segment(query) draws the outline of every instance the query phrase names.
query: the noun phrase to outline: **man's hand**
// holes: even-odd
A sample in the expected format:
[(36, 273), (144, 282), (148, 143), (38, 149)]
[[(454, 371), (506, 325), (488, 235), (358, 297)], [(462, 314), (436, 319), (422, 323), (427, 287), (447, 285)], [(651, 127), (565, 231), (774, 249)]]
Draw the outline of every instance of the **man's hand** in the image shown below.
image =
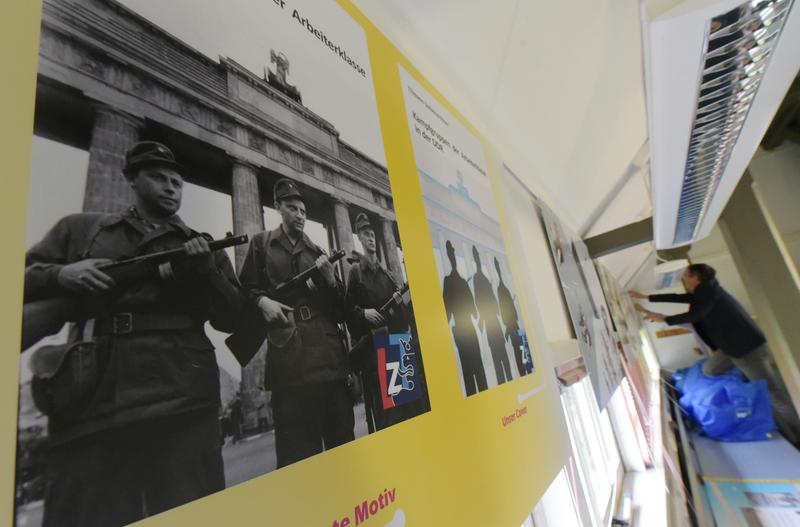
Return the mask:
[(213, 254), (206, 239), (202, 236), (198, 236), (186, 242), (183, 247), (188, 257), (184, 264), (185, 268), (200, 275), (205, 275), (211, 272), (214, 266)]
[(646, 320), (654, 322), (664, 322), (666, 317), (665, 315), (658, 313), (653, 312), (648, 310), (638, 303), (633, 305), (637, 311), (643, 314), (643, 316)]
[(265, 296), (261, 296), (259, 299), (257, 304), (261, 311), (265, 321), (268, 323), (276, 323), (286, 325), (290, 323), (285, 313), (291, 313), (293, 309), (277, 301), (271, 299)]
[(651, 312), (650, 313), (649, 311), (645, 313), (644, 318), (649, 321), (654, 322), (664, 322), (666, 317), (662, 314)]
[(650, 295), (644, 294), (642, 293), (637, 291), (631, 290), (632, 291), (628, 291), (628, 293), (632, 298), (639, 299), (648, 299)]
[(322, 277), (329, 286), (333, 286), (335, 282), (334, 274), (334, 270), (333, 266), (326, 255), (320, 255), (316, 260), (315, 264), (320, 273)]
[(99, 294), (108, 291), (115, 286), (114, 280), (97, 267), (104, 264), (111, 263), (110, 259), (94, 259), (87, 259), (63, 266), (60, 270), (57, 277), (58, 284), (64, 288), (74, 292)]
[(373, 327), (379, 327), (385, 325), (385, 320), (383, 316), (375, 309), (365, 309), (364, 312), (364, 316), (368, 323)]

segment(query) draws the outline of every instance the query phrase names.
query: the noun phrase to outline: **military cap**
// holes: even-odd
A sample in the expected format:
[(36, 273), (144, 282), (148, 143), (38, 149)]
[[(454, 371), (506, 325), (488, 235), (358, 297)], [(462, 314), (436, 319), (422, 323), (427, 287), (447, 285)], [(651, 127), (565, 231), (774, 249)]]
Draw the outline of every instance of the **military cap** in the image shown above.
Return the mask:
[(287, 178), (282, 178), (276, 182), (273, 188), (274, 196), (274, 201), (277, 202), (283, 199), (294, 198), (303, 199), (301, 194), (296, 184), (291, 180)]
[(360, 232), (364, 229), (372, 229), (374, 230), (372, 225), (369, 219), (366, 214), (362, 212), (356, 216), (355, 225), (355, 229), (356, 233)]
[(173, 152), (167, 147), (160, 143), (152, 141), (143, 141), (135, 144), (128, 150), (125, 156), (125, 167), (123, 171), (126, 177), (130, 177), (134, 175), (136, 170), (142, 167), (150, 165), (157, 165), (170, 167), (180, 173), (182, 172), (182, 168), (176, 161)]

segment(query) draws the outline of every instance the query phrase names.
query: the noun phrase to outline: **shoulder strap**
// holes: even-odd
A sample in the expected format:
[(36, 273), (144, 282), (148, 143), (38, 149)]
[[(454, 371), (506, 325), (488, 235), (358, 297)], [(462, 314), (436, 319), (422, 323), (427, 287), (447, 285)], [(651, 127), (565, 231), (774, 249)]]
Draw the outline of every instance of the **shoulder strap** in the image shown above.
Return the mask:
[(97, 237), (103, 228), (110, 224), (115, 223), (119, 216), (118, 214), (111, 214), (107, 215), (100, 215), (89, 228), (85, 237), (86, 244), (79, 254), (80, 258), (83, 259), (87, 258), (90, 251)]

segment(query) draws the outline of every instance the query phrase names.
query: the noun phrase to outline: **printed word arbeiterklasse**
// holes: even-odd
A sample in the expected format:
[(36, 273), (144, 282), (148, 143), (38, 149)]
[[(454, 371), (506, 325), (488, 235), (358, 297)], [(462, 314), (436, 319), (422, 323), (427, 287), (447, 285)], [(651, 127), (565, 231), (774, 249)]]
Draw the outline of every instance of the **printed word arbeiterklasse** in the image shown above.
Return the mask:
[[(344, 49), (337, 44), (329, 40), (323, 32), (313, 26), (309, 19), (302, 17), (297, 9), (293, 9), (292, 13), (292, 17), (332, 51), (336, 54), (363, 77), (366, 78), (366, 73), (365, 69), (351, 58)], [(272, 0), (275, 4), (283, 9), (286, 5), (286, 0)]]

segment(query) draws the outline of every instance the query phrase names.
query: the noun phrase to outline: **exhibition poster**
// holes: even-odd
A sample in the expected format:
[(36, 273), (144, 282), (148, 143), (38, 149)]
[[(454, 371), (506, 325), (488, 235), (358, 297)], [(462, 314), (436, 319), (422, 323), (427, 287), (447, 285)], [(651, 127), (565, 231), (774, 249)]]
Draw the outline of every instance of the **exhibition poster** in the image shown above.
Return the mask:
[[(89, 523), (122, 524), (139, 519), (133, 508), (153, 514), (237, 484), (420, 415), (429, 409), (422, 357), (399, 244), (364, 31), (337, 4), (310, 1), (207, 3), (190, 18), (181, 15), (196, 6), (190, 0), (159, 4), (134, 0), (45, 0), (43, 10), (32, 162), (25, 280), (17, 482), (17, 523), (52, 525), (56, 516)], [(213, 253), (209, 264), (197, 265), (198, 258), (164, 258), (121, 265), (125, 261), (181, 247), (195, 239), (224, 239), (227, 231), (250, 238)], [(255, 304), (262, 296), (285, 306), (274, 321)], [(314, 266), (320, 257), (329, 261), (298, 284), (279, 291), (279, 286)], [(164, 470), (176, 450), (187, 452), (185, 464)], [(120, 463), (108, 463), (130, 451), (142, 451)], [(69, 375), (83, 380), (80, 386), (67, 385)], [(210, 466), (202, 474), (192, 467), (197, 463)], [(90, 497), (105, 497), (102, 508)]]
[[(208, 525), (285, 525), (366, 526), (519, 524), (567, 460), (568, 442), (554, 376), (530, 351), (545, 338), (528, 331), (493, 198), (487, 144), (350, 1), (277, 0), (257, 1), (36, 0), (14, 6), (8, 27), (23, 64), (10, 89), (17, 104), (6, 115), (20, 149), (11, 157), (3, 211), (15, 211), (6, 252), (17, 257), (5, 268), (5, 356), (4, 439), (0, 447), (7, 468), (1, 511), (18, 525)], [(442, 295), (443, 277), (454, 272), (464, 281), (475, 308), (469, 320), (489, 390), (468, 399)], [(412, 84), (420, 98), (448, 121), (464, 155), (441, 166), (420, 164), (406, 90)], [(465, 214), (481, 235), (457, 227), (434, 241), (420, 169), (427, 169), (483, 214)], [(446, 241), (451, 241), (456, 263), (448, 267)]]
[(652, 453), (654, 437), (652, 432), (650, 408), (651, 404), (650, 390), (642, 365), (644, 361), (642, 347), (643, 329), (639, 315), (630, 296), (624, 293), (614, 275), (599, 261), (595, 265), (615, 329), (616, 342), (620, 355), (625, 374), (629, 382), (639, 422), (646, 441), (648, 445), (643, 445), (645, 451), (649, 449)]
[(796, 525), (800, 516), (800, 481), (725, 481), (705, 479), (705, 490), (715, 518), (719, 521), (724, 521), (726, 525), (747, 527), (778, 526), (787, 526)]
[(439, 275), (442, 281), (442, 295), (457, 357), (464, 396), (469, 396), (529, 374), (534, 368), (513, 285), (482, 144), (407, 72), (401, 69), (403, 92), (418, 172)]
[(599, 407), (604, 408), (624, 377), (623, 365), (616, 343), (616, 338), (601, 286), (594, 265), (582, 240), (567, 229), (544, 203), (538, 203), (547, 233), (554, 262), (557, 269), (577, 340), (587, 366)]

